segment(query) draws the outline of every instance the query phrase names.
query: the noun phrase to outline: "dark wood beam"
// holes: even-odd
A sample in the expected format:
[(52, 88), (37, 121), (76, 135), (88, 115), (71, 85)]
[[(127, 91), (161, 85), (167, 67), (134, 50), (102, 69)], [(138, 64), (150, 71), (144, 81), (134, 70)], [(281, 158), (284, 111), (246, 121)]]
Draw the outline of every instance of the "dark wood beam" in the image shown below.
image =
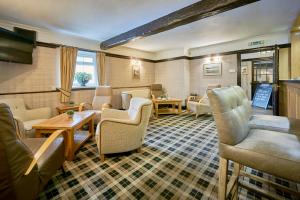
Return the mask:
[(173, 28), (187, 24), (201, 19), (216, 15), (220, 13), (240, 7), (261, 0), (202, 0), (191, 5), (171, 13), (148, 23), (116, 36), (104, 41), (100, 45), (101, 49), (105, 50), (114, 47), (127, 43), (131, 41), (159, 33), (165, 31), (169, 30)]

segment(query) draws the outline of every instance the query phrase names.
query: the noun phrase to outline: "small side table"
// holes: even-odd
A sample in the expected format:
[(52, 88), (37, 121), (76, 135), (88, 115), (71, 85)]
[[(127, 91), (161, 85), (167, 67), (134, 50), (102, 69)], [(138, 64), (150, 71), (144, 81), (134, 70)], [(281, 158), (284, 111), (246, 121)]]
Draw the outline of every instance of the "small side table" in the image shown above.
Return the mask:
[(56, 108), (59, 114), (61, 114), (67, 112), (68, 110), (79, 111), (79, 105), (66, 105), (62, 104), (56, 107)]

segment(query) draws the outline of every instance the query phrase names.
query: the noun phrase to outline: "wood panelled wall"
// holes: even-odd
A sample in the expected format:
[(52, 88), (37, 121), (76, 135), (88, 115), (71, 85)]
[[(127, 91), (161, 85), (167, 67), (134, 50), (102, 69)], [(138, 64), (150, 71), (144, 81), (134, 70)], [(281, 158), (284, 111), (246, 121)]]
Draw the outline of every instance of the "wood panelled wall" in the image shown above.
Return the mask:
[(282, 81), (280, 85), (280, 89), (279, 106), (279, 112), (281, 116), (286, 116), (290, 118), (293, 118), (300, 119), (300, 81)]

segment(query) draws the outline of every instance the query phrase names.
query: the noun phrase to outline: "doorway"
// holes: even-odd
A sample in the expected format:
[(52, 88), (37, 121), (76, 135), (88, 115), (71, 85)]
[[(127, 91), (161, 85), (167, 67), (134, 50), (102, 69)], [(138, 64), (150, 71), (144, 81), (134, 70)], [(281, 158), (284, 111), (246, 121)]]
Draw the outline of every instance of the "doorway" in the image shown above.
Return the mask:
[[(250, 101), (253, 101), (254, 96), (257, 89), (261, 84), (267, 84), (273, 86), (276, 81), (276, 58), (275, 60), (276, 55), (275, 50), (264, 50), (266, 51), (248, 52), (250, 53), (245, 52), (240, 55), (240, 79), (241, 79), (240, 83), (242, 87), (246, 93)], [(258, 107), (253, 107), (254, 112), (257, 114), (266, 114), (270, 115), (275, 114), (276, 110), (276, 96), (276, 92), (272, 91), (272, 93), (266, 109)]]

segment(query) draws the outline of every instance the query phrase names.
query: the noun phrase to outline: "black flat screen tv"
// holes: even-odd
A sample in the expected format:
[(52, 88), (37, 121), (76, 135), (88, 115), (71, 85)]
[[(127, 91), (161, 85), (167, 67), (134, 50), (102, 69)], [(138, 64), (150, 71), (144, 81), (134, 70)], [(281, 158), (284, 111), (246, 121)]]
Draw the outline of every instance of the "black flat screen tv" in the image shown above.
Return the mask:
[(18, 33), (11, 31), (5, 29), (0, 27), (0, 61), (13, 62), (17, 63), (32, 64), (32, 54), (34, 46), (34, 42), (31, 38), (27, 37), (24, 36)]

